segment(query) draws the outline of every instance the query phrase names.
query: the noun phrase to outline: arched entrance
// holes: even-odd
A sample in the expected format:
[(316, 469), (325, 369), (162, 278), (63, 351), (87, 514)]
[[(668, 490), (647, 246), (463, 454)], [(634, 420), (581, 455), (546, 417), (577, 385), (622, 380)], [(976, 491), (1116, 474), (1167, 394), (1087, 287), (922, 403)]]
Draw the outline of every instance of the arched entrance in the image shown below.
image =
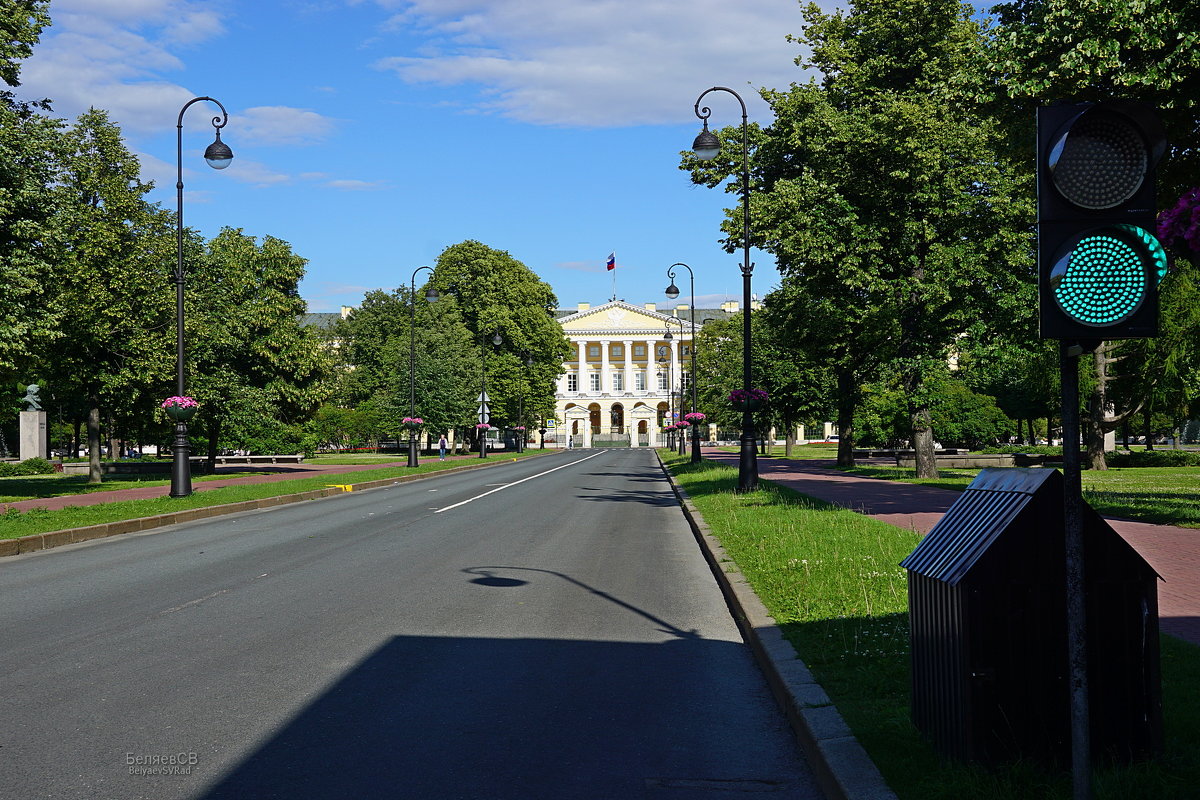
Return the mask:
[(601, 410), (599, 404), (593, 403), (588, 407), (591, 430), (591, 434), (598, 434), (601, 430)]
[(611, 408), (610, 413), (611, 429), (611, 433), (618, 434), (625, 432), (625, 411), (622, 403), (614, 403)]

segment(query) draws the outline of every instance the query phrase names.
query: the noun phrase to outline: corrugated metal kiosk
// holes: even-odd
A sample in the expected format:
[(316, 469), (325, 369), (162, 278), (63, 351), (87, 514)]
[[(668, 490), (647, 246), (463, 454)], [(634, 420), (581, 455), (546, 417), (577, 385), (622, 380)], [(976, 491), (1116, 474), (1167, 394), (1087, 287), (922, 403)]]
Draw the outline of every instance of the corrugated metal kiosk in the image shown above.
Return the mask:
[[(1063, 475), (1052, 469), (985, 468), (901, 565), (908, 570), (912, 660), (912, 712), (914, 723), (945, 754), (965, 760), (996, 763), (1021, 757), (1070, 764), (1070, 708), (1067, 649)], [(1160, 750), (1162, 737), (1156, 572), (1095, 511), (1084, 503), (1085, 573), (1091, 739), (1094, 756), (1126, 760), (1150, 755)]]

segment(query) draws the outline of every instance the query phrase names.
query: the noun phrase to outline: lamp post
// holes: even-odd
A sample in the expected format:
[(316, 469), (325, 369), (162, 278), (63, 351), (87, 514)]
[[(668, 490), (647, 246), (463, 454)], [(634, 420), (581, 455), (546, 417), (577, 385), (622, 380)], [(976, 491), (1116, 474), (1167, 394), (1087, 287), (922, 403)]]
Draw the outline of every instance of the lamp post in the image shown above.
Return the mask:
[[(409, 365), (410, 377), (410, 417), (416, 417), (415, 404), (415, 326), (416, 322), (415, 277), (420, 271), (427, 270), (433, 275), (433, 269), (428, 266), (422, 266), (414, 270), (410, 279), (410, 361)], [(409, 434), (407, 467), (418, 467), (418, 451), (415, 430), (410, 429)], [(427, 290), (425, 295), (427, 302), (432, 303), (439, 299), (439, 294), (431, 285)]]
[[(681, 262), (677, 262), (668, 268), (667, 273), (671, 282), (664, 294), (671, 300), (677, 299), (681, 291), (675, 284), (675, 276), (674, 267), (681, 266), (688, 270), (690, 282), (690, 292), (689, 311), (691, 319), (691, 341), (690, 345), (691, 369), (691, 413), (696, 413), (697, 407), (696, 339), (695, 315), (694, 274), (690, 266)], [(691, 426), (691, 463), (699, 463), (701, 459), (699, 432), (698, 426), (692, 421)]]
[[(746, 106), (740, 95), (731, 89), (718, 86), (706, 90), (699, 96), (695, 104), (695, 114), (703, 123), (703, 129), (694, 141), (692, 150), (698, 159), (710, 160), (720, 152), (720, 139), (708, 130), (708, 120), (712, 111), (707, 107), (701, 107), (700, 103), (707, 94), (716, 91), (727, 92), (737, 98), (742, 110), (742, 170), (743, 244), (744, 258), (741, 268), (743, 279), (743, 388), (747, 393), (751, 388), (751, 278), (753, 265), (750, 261), (750, 184), (748, 160), (748, 118)], [(752, 412), (746, 406), (742, 413), (742, 429), (740, 441), (739, 474), (738, 492), (749, 492), (758, 488), (758, 472), (755, 433)]]
[[(674, 396), (674, 382), (671, 376), (671, 371), (665, 347), (660, 348), (658, 362), (667, 374), (668, 396), (667, 425), (673, 428), (667, 432), (667, 447), (672, 450), (675, 448), (676, 432), (673, 427), (675, 423)], [(668, 328), (664, 335), (664, 339), (670, 341), (673, 337)]]
[[(177, 121), (177, 259), (175, 279), (176, 289), (176, 396), (185, 396), (184, 294), (185, 278), (183, 262), (183, 197), (182, 146), (183, 117), (186, 110), (195, 103), (205, 101), (214, 102), (220, 109), (223, 115), (211, 118), (216, 140), (205, 149), (204, 158), (211, 168), (220, 170), (228, 166), (233, 157), (232, 150), (220, 140), (220, 129), (226, 125), (228, 118), (227, 111), (221, 103), (213, 98), (202, 95), (189, 101), (180, 110)], [(171, 488), (169, 494), (173, 498), (188, 497), (192, 492), (190, 468), (190, 449), (187, 437), (187, 425), (185, 420), (175, 419)]]
[[(487, 337), (481, 330), (480, 334), (481, 350), (481, 383), (479, 424), (485, 424), (488, 420), (489, 414), (487, 410), (486, 375), (486, 349)], [(477, 428), (479, 434), (480, 458), (487, 458), (487, 442), (486, 429)], [(503, 340), (498, 331), (495, 331), (490, 339), (494, 345), (499, 345)]]

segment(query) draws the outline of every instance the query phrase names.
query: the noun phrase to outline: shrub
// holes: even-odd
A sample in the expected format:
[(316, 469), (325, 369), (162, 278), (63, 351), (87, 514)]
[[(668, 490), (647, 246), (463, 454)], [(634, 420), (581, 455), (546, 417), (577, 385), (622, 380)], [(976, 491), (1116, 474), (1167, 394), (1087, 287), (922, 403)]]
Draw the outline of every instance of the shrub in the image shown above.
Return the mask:
[(1191, 451), (1166, 449), (1167, 450), (1149, 450), (1111, 453), (1107, 455), (1107, 465), (1115, 467), (1167, 467), (1200, 466), (1200, 453)]
[(26, 476), (30, 475), (49, 474), (54, 472), (53, 465), (47, 459), (34, 457), (15, 464), (7, 463), (0, 463), (0, 477)]
[(1062, 456), (1062, 448), (1058, 446), (1049, 446), (1041, 445), (1037, 446), (1021, 445), (1005, 445), (982, 448), (981, 452), (985, 454), (1032, 454), (1052, 456)]

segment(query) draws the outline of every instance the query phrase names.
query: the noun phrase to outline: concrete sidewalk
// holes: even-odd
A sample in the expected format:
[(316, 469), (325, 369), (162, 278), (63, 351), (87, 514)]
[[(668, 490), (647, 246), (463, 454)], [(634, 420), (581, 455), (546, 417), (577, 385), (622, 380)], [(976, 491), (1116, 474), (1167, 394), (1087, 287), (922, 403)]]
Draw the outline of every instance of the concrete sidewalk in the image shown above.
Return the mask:
[[(760, 477), (814, 498), (826, 501), (907, 529), (926, 534), (960, 495), (957, 491), (915, 485), (902, 482), (852, 476), (834, 469), (834, 462), (829, 460), (801, 460), (773, 457), (758, 459)], [(1164, 578), (1159, 585), (1159, 610), (1161, 631), (1200, 645), (1200, 529), (1186, 528), (1107, 518), (1108, 523)], [(738, 454), (704, 453), (707, 459), (737, 467)]]

